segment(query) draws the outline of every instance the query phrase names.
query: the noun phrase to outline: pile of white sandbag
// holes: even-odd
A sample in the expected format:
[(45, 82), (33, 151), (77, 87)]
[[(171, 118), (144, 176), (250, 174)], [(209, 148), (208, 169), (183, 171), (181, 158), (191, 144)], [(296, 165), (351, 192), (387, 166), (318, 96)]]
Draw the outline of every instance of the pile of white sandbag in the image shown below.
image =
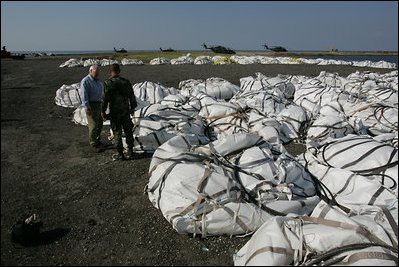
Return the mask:
[(276, 147), (265, 141), (261, 137), (250, 134), (234, 134), (203, 146), (198, 139), (190, 135), (178, 136), (170, 140), (158, 148), (154, 154), (150, 167), (150, 177), (147, 189), (148, 196), (152, 204), (159, 209), (177, 232), (184, 233), (200, 234), (204, 237), (211, 235), (228, 235), (247, 234), (256, 230), (265, 221), (275, 215), (289, 213), (306, 214), (310, 212), (318, 202), (314, 185), (312, 179), (296, 161), (286, 152), (282, 146)]
[(79, 67), (84, 65), (84, 62), (81, 60), (72, 58), (63, 63), (59, 66), (60, 68), (67, 67)]
[[(177, 232), (202, 236), (254, 234), (248, 242), (234, 257), (235, 265), (259, 265), (370, 264), (377, 265), (397, 263), (398, 183), (398, 71), (388, 73), (356, 72), (345, 77), (323, 71), (316, 77), (293, 75), (281, 75), (269, 77), (257, 72), (253, 77), (241, 78), (239, 87), (221, 78), (193, 79), (181, 81), (178, 89), (147, 81), (133, 85), (132, 89), (139, 104), (132, 118), (134, 125), (134, 151), (154, 152), (149, 172), (149, 180), (146, 191), (151, 202), (163, 215)], [(56, 93), (56, 105), (75, 108), (79, 103), (78, 84), (61, 87)], [(306, 143), (306, 151), (297, 157), (290, 156), (284, 145), (292, 141)], [(74, 111), (74, 122), (87, 125), (84, 109), (80, 107)]]
[[(361, 61), (351, 61), (319, 58), (315, 59), (284, 57), (254, 56), (242, 56), (234, 55), (230, 57), (214, 56), (215, 57), (205, 56), (199, 56), (194, 59), (190, 57), (190, 52), (187, 55), (176, 58), (170, 60), (166, 58), (155, 58), (150, 61), (150, 65), (165, 65), (172, 64), (176, 65), (187, 64), (194, 64), (198, 65), (203, 64), (231, 64), (233, 63), (246, 65), (251, 64), (309, 64), (325, 66), (326, 65), (347, 65), (359, 67), (383, 68), (392, 69), (398, 68), (395, 63), (383, 61), (374, 62), (369, 60)], [(95, 59), (88, 59), (84, 61), (72, 58), (58, 66), (61, 67), (76, 67), (83, 66), (85, 67), (95, 65), (106, 66), (115, 63), (120, 63), (123, 65), (143, 65), (143, 61), (136, 59), (129, 59), (123, 58), (120, 62), (116, 60), (102, 59), (101, 60)]]
[(119, 64), (121, 63), (117, 60), (109, 59), (102, 59), (101, 62), (101, 66), (108, 66), (114, 64)]
[(235, 55), (230, 57), (230, 60), (238, 64), (245, 64), (243, 65), (252, 64), (304, 64), (327, 65), (351, 65), (359, 67), (384, 68), (397, 68), (396, 64), (394, 63), (384, 61), (374, 62), (369, 60), (361, 61), (352, 61), (329, 59), (324, 59), (320, 58), (314, 59), (301, 58), (285, 57), (279, 57), (257, 56), (239, 56)]
[(318, 149), (307, 150), (299, 159), (313, 177), (319, 181), (325, 195), (309, 215), (305, 216), (295, 213), (284, 216), (275, 216), (264, 223), (234, 257), (234, 264), (254, 266), (265, 265), (363, 265), (398, 265), (398, 198), (397, 194), (398, 170), (398, 150), (390, 145), (366, 135), (348, 135), (329, 143)]
[(194, 62), (194, 58), (193, 60), (190, 56), (192, 55), (189, 53), (187, 55), (172, 59), (171, 58), (171, 63), (172, 65), (176, 65), (193, 64)]
[[(190, 135), (197, 139), (200, 143), (207, 143), (209, 140), (205, 133), (205, 128), (202, 121), (192, 116), (181, 109), (161, 104), (152, 104), (150, 105), (136, 110), (133, 118), (134, 126), (133, 134), (134, 138), (134, 150), (137, 151), (153, 152), (160, 146), (172, 138), (179, 135)], [(127, 147), (126, 140), (124, 137), (123, 142), (124, 147)], [(112, 139), (112, 130), (110, 139)]]
[(150, 61), (150, 65), (166, 65), (171, 64), (170, 60), (167, 58), (155, 58)]
[(144, 65), (143, 61), (136, 59), (129, 59), (123, 58), (121, 61), (109, 59), (91, 59), (81, 60), (72, 58), (61, 64), (59, 67), (88, 67), (93, 65), (104, 66), (108, 66), (115, 63), (117, 64), (128, 65)]
[(101, 66), (101, 60), (95, 59), (88, 59), (83, 62), (83, 67), (88, 67), (94, 65)]
[(209, 64), (213, 64), (213, 61), (211, 57), (209, 56), (199, 56), (195, 58), (194, 63), (194, 64), (198, 65)]
[(398, 260), (397, 243), (397, 226), (394, 218), (398, 216), (397, 202), (389, 211), (386, 207), (377, 207), (363, 206), (359, 214), (348, 216), (342, 213), (342, 211), (321, 201), (310, 216), (298, 216), (294, 214), (289, 216), (275, 216), (264, 223), (244, 246), (234, 256), (234, 266), (279, 266), (296, 265), (315, 266), (324, 265), (369, 266), (397, 266)]
[(144, 64), (142, 60), (134, 59), (128, 59), (124, 58), (121, 60), (121, 64), (124, 65), (142, 65)]

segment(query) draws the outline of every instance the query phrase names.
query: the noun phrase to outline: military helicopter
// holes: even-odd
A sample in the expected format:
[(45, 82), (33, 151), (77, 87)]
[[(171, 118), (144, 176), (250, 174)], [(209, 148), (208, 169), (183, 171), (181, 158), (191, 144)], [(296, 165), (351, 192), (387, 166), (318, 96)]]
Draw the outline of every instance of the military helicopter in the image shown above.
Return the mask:
[(263, 47), (268, 50), (270, 50), (276, 52), (287, 52), (287, 51), (284, 47), (280, 46), (269, 47), (265, 44), (264, 43)]
[(177, 52), (175, 50), (170, 48), (165, 50), (164, 51), (161, 47), (160, 50), (162, 52)]
[(123, 48), (122, 48), (119, 50), (117, 50), (114, 46), (114, 51), (117, 53), (127, 53), (127, 51)]
[(206, 49), (209, 49), (213, 51), (215, 53), (231, 54), (235, 54), (236, 52), (233, 50), (232, 49), (221, 46), (214, 46), (208, 47), (204, 42), (202, 46)]

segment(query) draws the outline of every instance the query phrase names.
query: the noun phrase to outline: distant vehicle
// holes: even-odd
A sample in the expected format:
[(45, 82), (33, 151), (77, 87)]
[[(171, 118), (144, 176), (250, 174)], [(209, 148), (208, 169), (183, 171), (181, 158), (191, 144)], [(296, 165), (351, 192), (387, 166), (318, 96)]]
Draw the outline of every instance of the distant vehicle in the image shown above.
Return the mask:
[(165, 50), (164, 51), (161, 47), (160, 50), (162, 52), (177, 52), (174, 50), (175, 49), (169, 48)]
[(204, 42), (202, 46), (206, 49), (209, 49), (213, 51), (214, 53), (231, 54), (235, 54), (237, 53), (233, 50), (229, 48), (224, 47), (219, 45), (220, 46), (212, 46), (208, 47)]
[(1, 58), (5, 58), (20, 59), (24, 59), (25, 57), (25, 55), (23, 54), (12, 54), (6, 50), (5, 46), (4, 45), (1, 51)]
[(114, 46), (114, 51), (117, 53), (127, 53), (127, 51), (123, 48), (122, 48), (119, 50), (117, 50)]
[(265, 44), (264, 43), (264, 48), (268, 50), (270, 50), (276, 52), (287, 52), (286, 48), (285, 48), (281, 46), (276, 46), (270, 47)]
[(329, 50), (329, 52), (338, 52), (338, 49), (335, 48), (331, 46), (329, 46), (325, 49)]

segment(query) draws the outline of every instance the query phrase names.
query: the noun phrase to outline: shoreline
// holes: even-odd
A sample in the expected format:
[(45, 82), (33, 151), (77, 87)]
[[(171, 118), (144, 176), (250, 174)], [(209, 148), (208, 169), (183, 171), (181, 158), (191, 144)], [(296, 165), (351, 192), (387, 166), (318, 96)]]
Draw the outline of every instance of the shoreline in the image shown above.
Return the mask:
[[(150, 59), (158, 57), (162, 57), (171, 58), (178, 57), (190, 53), (194, 56), (214, 56), (218, 55), (225, 56), (233, 56), (230, 54), (221, 54), (208, 51), (185, 51), (167, 52), (153, 51), (151, 52), (138, 52), (116, 53), (112, 52), (106, 53), (74, 53), (54, 54), (54, 56), (40, 56), (40, 58), (53, 57), (51, 58), (60, 57), (70, 57), (84, 57), (88, 58), (103, 57), (109, 57), (111, 56), (117, 58), (121, 57), (131, 58), (135, 57), (139, 59), (141, 58)], [(240, 56), (258, 56), (281, 57), (302, 57), (329, 56), (333, 57), (338, 56), (384, 56), (398, 56), (398, 52), (278, 52), (280, 53), (265, 51), (237, 51), (235, 55)]]

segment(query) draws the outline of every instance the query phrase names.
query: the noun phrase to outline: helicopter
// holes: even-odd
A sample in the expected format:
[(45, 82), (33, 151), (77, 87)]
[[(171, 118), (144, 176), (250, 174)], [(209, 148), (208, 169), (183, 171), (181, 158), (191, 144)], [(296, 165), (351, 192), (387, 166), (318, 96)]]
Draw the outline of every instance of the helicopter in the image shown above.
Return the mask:
[(213, 51), (215, 53), (231, 54), (235, 54), (236, 52), (233, 50), (232, 49), (221, 46), (214, 46), (208, 47), (204, 42), (202, 46), (206, 49), (209, 49)]
[(174, 50), (175, 49), (169, 48), (165, 50), (164, 51), (161, 47), (160, 50), (162, 52), (177, 52)]
[(263, 46), (263, 47), (268, 50), (270, 50), (276, 52), (287, 52), (286, 48), (285, 48), (281, 46), (268, 47), (265, 43)]
[(117, 50), (114, 46), (114, 51), (117, 53), (127, 53), (127, 51), (123, 48), (122, 48), (119, 50)]

